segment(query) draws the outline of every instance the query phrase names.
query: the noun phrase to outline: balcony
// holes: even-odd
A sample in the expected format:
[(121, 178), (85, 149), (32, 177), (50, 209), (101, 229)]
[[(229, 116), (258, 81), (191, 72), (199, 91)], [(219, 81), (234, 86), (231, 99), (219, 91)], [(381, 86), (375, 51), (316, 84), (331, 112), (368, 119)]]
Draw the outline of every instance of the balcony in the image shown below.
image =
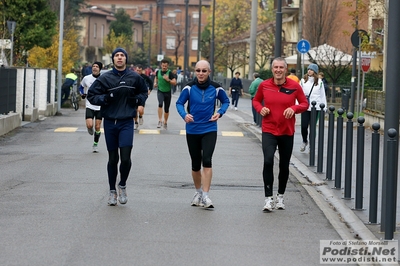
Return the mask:
[[(298, 1), (294, 0), (282, 0), (282, 13), (285, 14), (293, 14), (298, 13), (299, 9), (299, 5)], [(274, 10), (277, 10), (278, 0), (274, 0)]]

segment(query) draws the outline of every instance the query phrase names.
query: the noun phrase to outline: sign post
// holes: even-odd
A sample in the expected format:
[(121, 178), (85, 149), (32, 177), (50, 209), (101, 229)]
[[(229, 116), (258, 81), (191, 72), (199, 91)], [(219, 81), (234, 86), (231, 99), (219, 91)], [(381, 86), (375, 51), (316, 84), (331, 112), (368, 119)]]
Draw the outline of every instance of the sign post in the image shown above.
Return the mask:
[(304, 54), (308, 52), (309, 51), (311, 46), (308, 40), (303, 39), (299, 41), (296, 46), (298, 51), (302, 54), (302, 76), (304, 76)]
[(361, 57), (361, 66), (363, 73), (362, 79), (362, 83), (361, 96), (359, 106), (359, 113), (363, 112), (362, 111), (363, 103), (364, 83), (365, 85), (365, 74), (369, 72), (371, 61), (371, 57)]

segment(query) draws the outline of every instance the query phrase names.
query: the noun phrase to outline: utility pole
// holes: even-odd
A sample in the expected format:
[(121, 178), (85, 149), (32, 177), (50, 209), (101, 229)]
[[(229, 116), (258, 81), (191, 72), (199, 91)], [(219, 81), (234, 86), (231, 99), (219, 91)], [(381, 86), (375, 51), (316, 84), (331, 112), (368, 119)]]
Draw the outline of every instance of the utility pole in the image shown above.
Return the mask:
[(249, 64), (249, 68), (248, 79), (252, 80), (253, 76), (253, 74), (255, 71), (256, 52), (256, 48), (257, 28), (257, 18), (258, 4), (258, 0), (252, 0), (251, 19), (250, 40), (250, 45)]
[(201, 24), (202, 8), (202, 0), (199, 0), (199, 15), (198, 30), (198, 34), (197, 55), (197, 60), (198, 62), (201, 58)]
[[(303, 39), (302, 28), (303, 30), (303, 0), (300, 0), (299, 3), (299, 13), (298, 32), (298, 37), (299, 41)], [(298, 77), (300, 76), (301, 78), (302, 74), (301, 53), (300, 54), (297, 50), (297, 58), (296, 69), (296, 73)], [(301, 76), (300, 74), (301, 72)]]
[(215, 35), (214, 36), (215, 26), (215, 14), (216, 4), (216, 0), (213, 0), (213, 9), (212, 14), (213, 12), (212, 19), (212, 30), (210, 44), (210, 59), (211, 71), (210, 78), (213, 79), (214, 75), (214, 49), (215, 49), (214, 45), (214, 41)]
[(58, 59), (58, 63), (57, 88), (57, 92), (58, 112), (60, 112), (61, 108), (61, 95), (62, 75), (62, 65), (63, 45), (63, 33), (64, 13), (64, 0), (60, 0), (60, 13), (59, 32), (59, 42)]
[(188, 68), (188, 56), (189, 58), (188, 49), (188, 40), (189, 28), (188, 30), (189, 24), (189, 12), (188, 10), (189, 0), (185, 0), (185, 27), (184, 46), (184, 71), (183, 69), (184, 77), (183, 82), (186, 83), (187, 79), (186, 72), (187, 74)]
[(282, 39), (282, 0), (278, 0), (277, 3), (276, 22), (275, 42), (275, 46), (274, 57), (276, 58), (281, 56), (281, 49), (282, 43), (281, 45)]

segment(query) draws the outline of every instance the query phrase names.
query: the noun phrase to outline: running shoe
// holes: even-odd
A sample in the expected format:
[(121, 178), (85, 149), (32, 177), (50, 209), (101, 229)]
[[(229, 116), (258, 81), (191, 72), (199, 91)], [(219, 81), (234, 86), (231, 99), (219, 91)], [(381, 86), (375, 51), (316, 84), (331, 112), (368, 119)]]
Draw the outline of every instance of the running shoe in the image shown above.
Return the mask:
[(285, 208), (284, 199), (282, 194), (277, 194), (275, 203), (276, 203), (275, 209), (276, 207), (276, 209), (285, 210)]
[(210, 198), (207, 196), (208, 197), (203, 197), (200, 205), (201, 207), (210, 208), (214, 208), (213, 204)]
[(197, 191), (194, 195), (194, 196), (191, 202), (191, 206), (201, 206), (201, 204), (202, 194), (198, 192)]
[(167, 123), (164, 123), (163, 126), (166, 131), (167, 129)]
[(162, 124), (161, 120), (160, 122), (159, 120), (157, 127), (157, 128), (161, 128)]
[(235, 107), (235, 111), (239, 110), (237, 109), (239, 108)]
[(304, 152), (308, 144), (308, 142), (303, 142), (300, 147), (300, 151), (303, 152)]
[(93, 147), (93, 153), (98, 153), (98, 144), (96, 143), (94, 143), (92, 149)]
[(263, 208), (263, 211), (266, 211), (271, 212), (275, 207), (275, 202), (273, 198), (274, 197), (267, 197), (269, 198), (265, 199), (265, 204)]
[(135, 121), (134, 130), (137, 130), (139, 125), (137, 121), (136, 123)]
[(91, 135), (95, 134), (94, 133), (93, 127), (89, 128), (87, 128), (88, 133)]
[(143, 125), (143, 123), (144, 121), (142, 116), (139, 116), (139, 125)]
[(126, 204), (128, 200), (126, 190), (126, 186), (124, 187), (118, 185), (118, 195), (119, 193), (118, 201), (122, 204)]
[(114, 190), (110, 190), (109, 198), (108, 203), (109, 206), (116, 206), (117, 204), (117, 192)]

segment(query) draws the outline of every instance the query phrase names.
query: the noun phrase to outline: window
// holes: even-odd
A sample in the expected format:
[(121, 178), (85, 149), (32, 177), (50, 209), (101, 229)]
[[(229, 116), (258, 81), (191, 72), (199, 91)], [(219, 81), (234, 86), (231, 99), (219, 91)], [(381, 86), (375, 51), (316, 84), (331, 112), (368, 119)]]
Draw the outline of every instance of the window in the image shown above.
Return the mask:
[(101, 45), (103, 48), (104, 44), (104, 36), (105, 28), (104, 24), (102, 24), (101, 29)]
[(193, 13), (192, 15), (192, 19), (193, 25), (198, 25), (199, 23), (199, 13)]
[(168, 24), (174, 25), (175, 23), (176, 25), (176, 13), (171, 13), (173, 12), (169, 13), (168, 14), (167, 16), (168, 20)]
[(93, 36), (95, 40), (97, 37), (97, 23), (95, 23), (94, 25)]
[(175, 46), (176, 40), (175, 36), (167, 36), (166, 39), (166, 49), (171, 50), (175, 49)]
[(196, 50), (197, 52), (198, 48), (198, 39), (196, 38), (192, 38), (191, 43), (191, 48), (192, 50)]

